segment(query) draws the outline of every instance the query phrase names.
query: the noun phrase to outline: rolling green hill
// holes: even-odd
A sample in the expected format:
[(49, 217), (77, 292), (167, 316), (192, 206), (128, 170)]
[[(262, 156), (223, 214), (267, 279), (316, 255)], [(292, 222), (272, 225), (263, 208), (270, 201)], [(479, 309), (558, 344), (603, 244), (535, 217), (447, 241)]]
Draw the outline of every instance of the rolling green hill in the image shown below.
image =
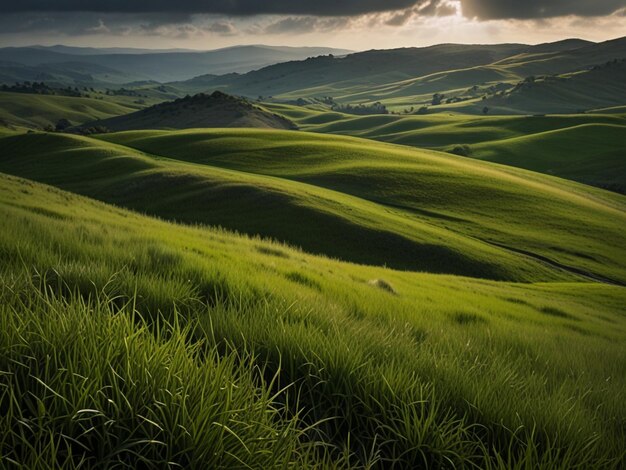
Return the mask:
[[(560, 66), (546, 67), (552, 73), (535, 76), (521, 65), (517, 69), (513, 63), (505, 67), (498, 63), (483, 66), (451, 70), (384, 85), (351, 90), (348, 94), (340, 95), (339, 100), (370, 103), (377, 100), (382, 101), (392, 110), (403, 112), (409, 107), (429, 106), (429, 112), (440, 112), (451, 111), (468, 114), (483, 114), (483, 108), (488, 107), (488, 113), (500, 115), (515, 114), (577, 113), (595, 109), (620, 105), (626, 102), (626, 91), (623, 85), (626, 75), (626, 50), (615, 52), (608, 63), (600, 62), (601, 58), (592, 66), (585, 62), (578, 68), (567, 69), (569, 73), (559, 74)], [(430, 106), (434, 93), (444, 94), (445, 98), (440, 105)], [(556, 57), (547, 57), (546, 62), (556, 61)], [(287, 94), (288, 99), (295, 94)]]
[(626, 114), (617, 109), (605, 113), (535, 116), (474, 116), (438, 113), (423, 115), (386, 115), (356, 116), (333, 112), (327, 112), (299, 106), (280, 104), (264, 104), (271, 111), (285, 115), (296, 122), (302, 130), (331, 134), (349, 135), (422, 148), (432, 148), (549, 174), (620, 192), (626, 188), (626, 162), (622, 157), (626, 151), (626, 140), (622, 137), (626, 131)]
[(479, 113), (484, 106), (488, 107), (491, 114), (510, 114), (575, 113), (593, 109), (610, 107), (626, 103), (626, 58), (601, 65), (596, 66), (590, 70), (583, 70), (572, 74), (543, 76), (538, 79), (533, 77), (517, 84), (514, 88), (503, 94), (489, 97), (485, 100), (474, 101), (467, 104), (461, 103), (450, 107), (458, 111)]
[[(380, 94), (391, 84), (457, 69), (468, 69), (479, 68), (511, 58), (511, 63), (520, 64), (520, 55), (534, 50), (534, 46), (517, 44), (478, 45), (442, 44), (430, 47), (364, 51), (339, 58), (323, 57), (274, 65), (239, 76), (231, 77), (227, 85), (229, 90), (251, 96), (261, 95), (286, 96), (320, 96), (330, 94), (346, 101), (359, 86), (369, 90), (381, 85)], [(560, 72), (564, 66), (568, 71), (578, 70), (588, 57), (588, 50), (601, 50), (612, 58), (612, 51), (623, 52), (622, 44), (609, 46), (574, 42), (560, 42), (553, 45), (543, 45), (536, 54), (553, 58), (569, 53), (578, 59), (570, 70), (564, 65), (557, 66)], [(478, 81), (474, 78), (473, 84), (481, 83), (484, 79)], [(511, 74), (520, 76), (514, 70)], [(514, 68), (508, 63), (506, 68)]]
[(626, 165), (624, 158), (626, 149), (625, 126), (606, 124), (583, 124), (562, 129), (480, 144), (472, 145), (469, 151), (472, 157), (554, 175), (624, 193), (626, 192)]
[[(535, 46), (512, 44), (481, 46), (445, 44), (429, 47), (360, 52), (339, 58), (328, 56), (277, 64), (241, 75), (207, 76), (190, 81), (188, 86), (183, 82), (172, 84), (182, 90), (201, 91), (216, 89), (255, 98), (259, 96), (291, 101), (304, 98), (331, 97), (338, 103), (367, 104), (380, 101), (393, 111), (430, 105), (434, 94), (443, 94), (448, 99), (461, 99), (461, 102), (434, 106), (432, 110), (445, 111), (451, 108), (464, 113), (481, 114), (485, 105), (494, 108), (493, 112), (511, 114), (568, 112), (623, 104), (624, 96), (621, 76), (592, 74), (582, 78), (564, 82), (564, 93), (560, 93), (561, 81), (553, 86), (546, 85), (535, 95), (513, 99), (505, 106), (496, 96), (494, 103), (482, 103), (482, 98), (513, 87), (519, 82), (530, 76), (541, 75), (555, 76), (580, 72), (605, 62), (626, 59), (626, 38), (596, 44), (573, 40)], [(593, 84), (598, 81), (611, 81), (610, 88), (597, 94), (598, 87)], [(574, 98), (584, 98), (577, 107), (570, 101)]]
[(137, 109), (137, 105), (127, 105), (115, 102), (107, 97), (107, 100), (98, 100), (90, 98), (47, 95), (37, 95), (33, 94), (0, 92), (0, 127), (37, 128), (42, 129), (50, 126), (54, 127), (60, 119), (67, 119), (74, 125), (82, 124), (86, 122), (131, 113)]
[[(140, 77), (96, 64), (90, 64), (71, 62), (52, 64), (28, 65), (12, 61), (0, 61), (0, 84), (12, 85), (17, 82), (30, 81), (44, 81), (50, 85), (59, 86), (77, 85), (86, 86), (112, 86), (132, 82)], [(0, 57), (2, 57), (2, 49), (0, 49)]]
[[(368, 87), (446, 70), (450, 68), (450, 64), (456, 64), (460, 67), (465, 67), (488, 64), (526, 49), (528, 46), (516, 44), (488, 45), (473, 45), (443, 44), (424, 48), (406, 48), (387, 50), (374, 50), (351, 54), (344, 57), (324, 56), (277, 64), (244, 74), (229, 77), (227, 91), (253, 97), (260, 95), (280, 95), (297, 90), (313, 90), (320, 95), (328, 94), (325, 90), (333, 89), (338, 90), (361, 85)], [(301, 96), (311, 96), (310, 92)], [(216, 79), (221, 82), (220, 77)]]
[(298, 129), (295, 124), (283, 116), (271, 113), (242, 98), (232, 96), (217, 91), (209, 95), (199, 94), (157, 104), (132, 113), (87, 123), (83, 127), (100, 126), (113, 131), (148, 129), (179, 129), (203, 127), (251, 127), (285, 129)]
[[(4, 458), (28, 467), (93, 465), (251, 467), (266, 468), (305, 467), (344, 468), (372, 466), (514, 468), (559, 467), (617, 469), (624, 465), (625, 360), (624, 288), (589, 282), (519, 285), (348, 264), (306, 254), (283, 245), (213, 229), (187, 227), (157, 220), (25, 180), (0, 174), (0, 310), (1, 383), (0, 450)], [(66, 137), (37, 135), (39, 146)], [(58, 162), (40, 160), (38, 168), (52, 170)], [(90, 158), (74, 147), (76, 161)], [(117, 156), (108, 169), (119, 166), (125, 157)], [(115, 146), (103, 148), (114, 159)]]
[(6, 153), (0, 161), (0, 171), (23, 176), (96, 198), (166, 218), (193, 223), (206, 223), (284, 240), (314, 252), (363, 263), (495, 279), (529, 281), (590, 277), (618, 283), (626, 282), (623, 225), (625, 214), (623, 197), (549, 177), (434, 152), (387, 145), (359, 139), (280, 131), (222, 129), (174, 132), (144, 131), (105, 135), (101, 137), (118, 145), (84, 137), (48, 134), (33, 134), (4, 137), (1, 142)]
[[(395, 113), (431, 104), (434, 93), (445, 95), (443, 103), (431, 107), (431, 111), (453, 111), (480, 115), (486, 105), (495, 114), (559, 113), (617, 106), (624, 104), (623, 73), (588, 70), (605, 62), (626, 59), (626, 38), (596, 44), (577, 40), (569, 40), (534, 46), (519, 44), (473, 45), (444, 44), (422, 48), (375, 50), (343, 55), (344, 51), (310, 48), (275, 48), (263, 46), (250, 46), (206, 52), (183, 51), (148, 53), (75, 52), (42, 48), (3, 48), (0, 53), (0, 82), (10, 83), (25, 80), (96, 87), (123, 87), (153, 96), (164, 86), (178, 97), (198, 93), (209, 93), (217, 89), (250, 98), (264, 97), (282, 101), (295, 101), (302, 98), (331, 97), (339, 104), (370, 104), (380, 101)], [(517, 93), (500, 95), (531, 76), (544, 77), (531, 88), (514, 88)], [(154, 80), (169, 81), (166, 86)]]
[(497, 61), (493, 64), (507, 70), (513, 70), (518, 75), (524, 77), (535, 75), (544, 75), (561, 74), (579, 71), (617, 59), (625, 58), (626, 36), (598, 43), (587, 44), (582, 47), (576, 47), (572, 49), (552, 51), (540, 50), (539, 54), (534, 50)]
[(601, 124), (626, 126), (626, 114), (618, 112), (600, 113), (534, 116), (477, 116), (454, 113), (436, 113), (421, 115), (379, 115), (358, 116), (294, 105), (269, 103), (262, 105), (273, 112), (282, 114), (297, 123), (301, 129), (313, 132), (357, 136), (410, 146), (442, 149), (454, 144), (475, 144), (515, 137), (519, 137), (586, 124)]
[[(210, 69), (192, 80), (162, 84), (150, 79), (110, 90), (88, 90), (100, 99), (68, 97), (41, 83), (16, 85), (16, 93), (0, 93), (0, 467), (50, 470), (59, 468), (448, 469), (515, 469), (620, 470), (626, 467), (626, 165), (625, 61), (626, 38), (597, 44), (575, 39), (539, 45), (444, 45), (311, 58), (279, 64), (245, 74), (214, 75)], [(178, 81), (192, 70), (241, 66), (302, 51), (254, 46), (202, 53), (183, 51), (98, 50), (57, 46), (0, 50), (0, 59), (23, 52), (23, 64), (0, 62), (0, 83), (7, 74), (49, 71), (52, 79), (89, 81), (155, 74)], [(73, 124), (63, 132), (40, 132), (62, 118)], [(394, 113), (355, 116), (341, 112), (387, 111), (380, 100)], [(192, 90), (214, 92), (180, 98)], [(215, 89), (248, 95), (254, 102)], [(118, 76), (111, 64), (126, 64)], [(441, 103), (420, 109), (434, 98)]]

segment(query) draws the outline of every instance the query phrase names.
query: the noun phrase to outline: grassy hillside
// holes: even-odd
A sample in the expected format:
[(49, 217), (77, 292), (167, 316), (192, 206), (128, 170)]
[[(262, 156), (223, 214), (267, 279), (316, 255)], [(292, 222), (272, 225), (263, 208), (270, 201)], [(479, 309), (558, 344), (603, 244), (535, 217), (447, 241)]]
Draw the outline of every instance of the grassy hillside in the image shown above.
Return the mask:
[(242, 98), (232, 96), (216, 91), (209, 95), (200, 94), (162, 103), (142, 109), (133, 113), (87, 123), (84, 127), (101, 126), (113, 131), (147, 129), (180, 129), (202, 127), (252, 127), (286, 129), (297, 129), (296, 125), (285, 117), (267, 111)]
[[(584, 71), (594, 66), (626, 57), (626, 38), (596, 44), (577, 41), (563, 41), (558, 43), (533, 46), (514, 44), (486, 45), (466, 45), (444, 44), (430, 47), (367, 51), (337, 58), (328, 56), (278, 64), (241, 75), (235, 74), (217, 77), (206, 76), (200, 79), (174, 84), (181, 89), (195, 92), (216, 89), (255, 98), (259, 96), (283, 100), (295, 100), (303, 98), (332, 97), (337, 103), (370, 104), (380, 101), (394, 112), (431, 104), (434, 93), (446, 95), (442, 106), (438, 105), (432, 108), (441, 112), (453, 108), (466, 113), (481, 114), (485, 105), (481, 98), (512, 87), (529, 76), (542, 75), (554, 76)], [(588, 75), (585, 80), (568, 81), (564, 86), (566, 90), (561, 95), (559, 87), (547, 87), (536, 97), (530, 96), (528, 102), (522, 97), (507, 104), (496, 102), (489, 106), (504, 114), (525, 114), (530, 109), (540, 113), (568, 112), (623, 104), (623, 87), (619, 87), (622, 75), (608, 78), (612, 80), (610, 89), (597, 93), (598, 76)], [(578, 108), (572, 108), (571, 98), (582, 99)], [(459, 103), (445, 103), (450, 98), (463, 100)]]
[(227, 90), (253, 97), (259, 95), (280, 95), (297, 90), (314, 89), (321, 95), (326, 95), (325, 90), (336, 90), (358, 85), (370, 86), (433, 73), (449, 69), (451, 64), (455, 64), (459, 67), (466, 67), (487, 64), (525, 50), (528, 46), (517, 44), (483, 45), (442, 44), (434, 46), (419, 48), (406, 48), (387, 50), (374, 50), (350, 54), (344, 57), (323, 56), (300, 61), (294, 61), (277, 64), (237, 76), (229, 77)]
[[(376, 145), (367, 140), (323, 137), (310, 134), (221, 132), (155, 133), (149, 131), (108, 136), (104, 138), (151, 153), (202, 164), (279, 177), (324, 187), (370, 201), (396, 211), (404, 217), (422, 221), (494, 246), (550, 259), (571, 266), (596, 266), (604, 271), (611, 261), (605, 258), (609, 246), (618, 247), (623, 242), (621, 226), (626, 215), (623, 197), (509, 168), (480, 165), (476, 162), (435, 152), (413, 150), (398, 146)], [(593, 256), (589, 250), (588, 239), (596, 237), (603, 232)], [(581, 230), (579, 220), (586, 220), (586, 229)], [(620, 265), (626, 261), (621, 252), (618, 256)], [(564, 242), (565, 231), (571, 239)], [(615, 216), (614, 223), (605, 224)]]
[[(263, 97), (283, 100), (297, 100), (302, 98), (331, 97), (339, 104), (370, 104), (380, 101), (394, 113), (431, 104), (434, 93), (446, 95), (443, 104), (431, 107), (431, 111), (454, 111), (480, 115), (485, 105), (492, 113), (515, 114), (568, 112), (623, 105), (622, 73), (593, 71), (585, 74), (591, 67), (626, 58), (626, 40), (622, 38), (597, 44), (573, 40), (535, 46), (516, 44), (476, 45), (443, 44), (429, 47), (365, 51), (344, 56), (342, 51), (320, 48), (279, 48), (263, 46), (249, 46), (205, 52), (180, 51), (153, 53), (107, 53), (38, 48), (0, 48), (0, 59), (6, 59), (0, 67), (0, 82), (10, 83), (26, 80), (44, 80), (47, 84), (132, 89), (153, 99), (165, 94), (180, 96), (202, 92), (209, 93), (217, 89), (251, 98)], [(547, 76), (535, 90), (504, 97), (494, 93), (509, 90), (529, 76)], [(167, 81), (166, 86), (154, 80)]]
[[(427, 105), (430, 113), (452, 111), (459, 113), (481, 115), (486, 105), (490, 114), (506, 115), (512, 114), (576, 113), (594, 109), (620, 105), (626, 102), (626, 93), (622, 85), (624, 77), (626, 50), (611, 57), (619, 62), (606, 64), (597, 59), (593, 66), (585, 63), (562, 74), (554, 73), (559, 67), (545, 75), (533, 76), (529, 70), (511, 65), (504, 67), (498, 63), (464, 68), (453, 68), (435, 73), (377, 83), (354, 83), (347, 81), (341, 84), (296, 89), (279, 95), (280, 100), (295, 101), (302, 97), (332, 96), (337, 103), (357, 103), (370, 104), (380, 101), (391, 111), (403, 113), (410, 109), (415, 110)], [(444, 99), (441, 104), (431, 106), (434, 93), (443, 95)], [(532, 82), (525, 81), (530, 77), (534, 78)], [(548, 63), (556, 58), (546, 58)], [(221, 86), (218, 81), (212, 86)]]
[(312, 106), (302, 106), (264, 102), (263, 106), (276, 113), (282, 114), (297, 123), (302, 130), (329, 134), (338, 134), (369, 138), (397, 144), (440, 149), (455, 144), (474, 144), (528, 135), (586, 124), (605, 124), (626, 126), (626, 114), (618, 111), (603, 113), (533, 116), (477, 116), (454, 113), (430, 113), (423, 115), (376, 115), (358, 116), (324, 110), (316, 109)]
[(521, 76), (562, 74), (582, 70), (617, 59), (625, 58), (626, 36), (616, 39), (566, 50), (552, 51), (534, 50), (498, 61), (494, 64), (508, 70), (513, 70)]
[(138, 108), (114, 102), (107, 97), (107, 100), (98, 100), (90, 98), (27, 94), (23, 93), (16, 93), (0, 92), (0, 127), (45, 128), (49, 126), (54, 127), (60, 119), (67, 119), (75, 125), (98, 119), (102, 119), (129, 113), (134, 111)]
[[(75, 85), (88, 86), (113, 86), (131, 82), (140, 78), (135, 75), (126, 73), (122, 71), (99, 65), (68, 61), (64, 63), (27, 65), (17, 60), (1, 60), (7, 56), (1, 52), (7, 49), (0, 49), (0, 84), (12, 85), (17, 82), (30, 81), (45, 81), (48, 85), (62, 86)], [(13, 53), (21, 57), (24, 50)], [(66, 57), (72, 60), (72, 55)]]
[(425, 148), (432, 148), (549, 174), (621, 192), (626, 185), (626, 162), (621, 157), (626, 151), (626, 140), (622, 137), (626, 131), (626, 115), (622, 109), (609, 110), (605, 113), (537, 116), (472, 116), (456, 114), (398, 115), (355, 116), (334, 112), (326, 112), (305, 107), (282, 104), (264, 104), (269, 109), (293, 119), (304, 130), (324, 133), (348, 135)]
[(554, 175), (609, 189), (623, 193), (626, 192), (626, 175), (624, 157), (626, 149), (626, 141), (623, 137), (626, 130), (626, 126), (603, 124), (584, 124), (553, 131), (543, 132), (526, 136), (472, 145), (469, 151), (472, 157)]
[(5, 459), (27, 466), (68, 467), (105, 462), (109, 465), (252, 467), (443, 466), (493, 468), (537, 467), (618, 468), (623, 465), (626, 374), (624, 288), (593, 283), (518, 285), (353, 265), (308, 255), (282, 245), (208, 229), (185, 227), (148, 218), (28, 181), (0, 175), (0, 216), (6, 222), (0, 232), (1, 384), (0, 451)]
[(105, 135), (101, 138), (124, 145), (114, 145), (93, 139), (64, 135), (29, 134), (2, 138), (5, 155), (0, 161), (0, 170), (170, 219), (219, 225), (252, 234), (261, 234), (296, 244), (309, 251), (358, 262), (406, 269), (459, 274), (494, 279), (529, 281), (537, 280), (574, 279), (584, 276), (624, 283), (624, 198), (560, 180), (434, 152), (415, 150), (357, 139), (288, 132), (221, 129), (177, 132), (146, 131)]
[(583, 70), (571, 74), (542, 76), (536, 79), (533, 77), (517, 84), (514, 88), (503, 94), (489, 97), (485, 100), (477, 100), (455, 105), (450, 108), (460, 112), (480, 113), (485, 106), (489, 107), (489, 112), (495, 114), (530, 114), (553, 113), (573, 113), (600, 108), (612, 107), (626, 103), (626, 88), (623, 84), (626, 80), (626, 58), (620, 60), (597, 66), (590, 70)]
[[(56, 185), (69, 190), (167, 218), (192, 223), (209, 223), (252, 234), (260, 234), (293, 243), (311, 251), (358, 262), (437, 272), (449, 272), (498, 279), (572, 279), (572, 275), (534, 260), (453, 232), (430, 222), (428, 217), (413, 217), (402, 210), (386, 207), (374, 202), (307, 184), (239, 171), (229, 171), (215, 167), (149, 156), (125, 147), (113, 146), (96, 140), (79, 137), (41, 134), (11, 137), (1, 140), (8, 153), (0, 161), (0, 170)], [(270, 142), (280, 134), (265, 134)]]
[[(539, 45), (439, 46), (323, 57), (281, 64), (243, 75), (206, 75), (185, 83), (139, 82), (96, 99), (0, 92), (0, 468), (143, 468), (378, 469), (417, 468), (618, 470), (626, 468), (626, 194), (626, 115), (621, 106), (623, 61), (587, 69), (624, 53), (626, 39), (596, 44), (575, 40)], [(36, 62), (46, 55), (58, 57), (59, 76), (89, 77), (90, 72), (107, 74), (112, 61), (129, 64), (127, 74), (164, 70), (175, 75), (238, 54), (241, 66), (267, 57), (254, 46), (215, 55), (181, 52), (149, 56), (141, 51), (94, 51), (61, 47), (25, 48), (23, 60)], [(216, 92), (136, 110), (184, 92), (185, 87), (229, 88), (252, 96), (278, 94), (280, 102), (251, 102)], [(402, 114), (356, 116), (333, 111), (331, 95), (339, 104), (381, 101)], [(472, 95), (418, 112), (418, 106), (442, 90), (449, 97)], [(594, 114), (540, 115), (543, 109), (597, 108)], [(75, 126), (66, 133), (33, 131), (65, 118)], [(72, 134), (84, 125), (129, 131), (86, 136)], [(65, 55), (104, 62), (63, 66)], [(295, 52), (270, 47), (269, 56)], [(523, 111), (536, 116), (490, 115)]]

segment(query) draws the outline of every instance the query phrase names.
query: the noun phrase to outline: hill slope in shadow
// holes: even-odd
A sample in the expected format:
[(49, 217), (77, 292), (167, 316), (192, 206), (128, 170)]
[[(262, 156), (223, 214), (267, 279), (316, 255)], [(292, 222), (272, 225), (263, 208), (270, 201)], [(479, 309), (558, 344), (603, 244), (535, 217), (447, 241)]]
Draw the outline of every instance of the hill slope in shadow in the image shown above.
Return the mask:
[(85, 124), (82, 128), (102, 126), (109, 130), (118, 131), (148, 129), (171, 129), (241, 127), (287, 129), (297, 129), (296, 125), (287, 118), (269, 112), (254, 105), (247, 100), (216, 91), (209, 95), (203, 94), (196, 95), (158, 104), (127, 115), (118, 116)]

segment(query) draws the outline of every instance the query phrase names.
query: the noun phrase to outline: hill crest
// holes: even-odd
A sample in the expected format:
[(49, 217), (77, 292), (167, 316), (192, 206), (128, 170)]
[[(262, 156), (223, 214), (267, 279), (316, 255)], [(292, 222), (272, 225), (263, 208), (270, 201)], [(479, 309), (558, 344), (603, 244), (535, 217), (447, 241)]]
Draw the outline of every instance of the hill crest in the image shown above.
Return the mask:
[(296, 124), (284, 117), (270, 112), (255, 105), (246, 99), (229, 95), (218, 90), (210, 94), (201, 93), (165, 102), (128, 114), (85, 124), (75, 129), (80, 130), (96, 127), (102, 127), (108, 130), (117, 131), (147, 129), (176, 129), (199, 128), (235, 127), (269, 128), (291, 130), (297, 129)]

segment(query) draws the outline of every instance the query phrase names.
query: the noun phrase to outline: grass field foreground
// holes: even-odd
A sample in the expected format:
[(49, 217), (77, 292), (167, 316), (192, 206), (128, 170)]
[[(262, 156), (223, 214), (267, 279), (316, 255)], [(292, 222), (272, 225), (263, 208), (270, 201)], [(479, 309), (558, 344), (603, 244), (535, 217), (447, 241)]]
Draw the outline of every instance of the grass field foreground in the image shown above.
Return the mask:
[(0, 235), (2, 318), (0, 345), (3, 351), (0, 399), (4, 411), (0, 451), (6, 460), (43, 468), (84, 463), (99, 456), (112, 464), (189, 465), (204, 459), (265, 467), (304, 466), (461, 466), (485, 468), (525, 468), (540, 465), (567, 468), (619, 468), (624, 462), (625, 323), (622, 308), (626, 299), (623, 288), (590, 282), (520, 285), (361, 266), (309, 255), (286, 246), (213, 229), (187, 227), (152, 219), (22, 179), (3, 175), (0, 187), (0, 215), (6, 224)]

